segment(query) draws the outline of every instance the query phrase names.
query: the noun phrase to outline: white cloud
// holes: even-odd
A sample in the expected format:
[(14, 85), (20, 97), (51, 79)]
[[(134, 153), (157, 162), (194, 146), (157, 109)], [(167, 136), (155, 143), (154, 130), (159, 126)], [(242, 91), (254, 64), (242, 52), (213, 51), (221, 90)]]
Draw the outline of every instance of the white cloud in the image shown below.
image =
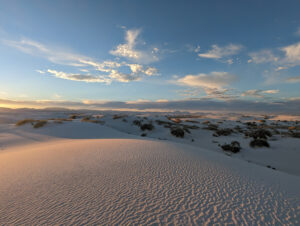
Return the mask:
[(288, 67), (287, 67), (280, 66), (276, 68), (275, 71), (280, 71), (281, 70), (288, 69)]
[(252, 62), (257, 64), (264, 63), (272, 63), (278, 67), (274, 71), (278, 71), (299, 65), (300, 65), (300, 42), (294, 44), (279, 48), (277, 50), (281, 51), (274, 55), (274, 51), (268, 49), (250, 53), (249, 56), (252, 57), (248, 60), (248, 64)]
[(271, 50), (260, 50), (262, 51), (254, 52), (253, 52), (248, 55), (252, 58), (249, 60), (248, 59), (248, 63), (252, 63), (251, 62), (258, 64), (262, 63), (277, 62), (279, 59), (279, 57), (275, 56)]
[(205, 53), (199, 53), (198, 56), (204, 58), (217, 59), (221, 59), (221, 58), (229, 56), (238, 54), (241, 50), (244, 47), (241, 45), (229, 44), (229, 45), (222, 47), (217, 46), (219, 45), (212, 45), (212, 49)]
[[(25, 53), (47, 59), (51, 62), (58, 64), (66, 65), (76, 67), (79, 72), (84, 72), (84, 74), (78, 73), (69, 73), (50, 69), (48, 70), (37, 70), (35, 71), (41, 74), (50, 73), (58, 78), (86, 82), (97, 82), (109, 84), (113, 81), (125, 82), (141, 80), (143, 76), (151, 76), (158, 75), (158, 70), (154, 67), (147, 66), (147, 67), (140, 64), (130, 64), (126, 62), (107, 60), (99, 62), (89, 57), (52, 47), (47, 46), (38, 42), (27, 39), (22, 39), (19, 41), (4, 41), (4, 43), (17, 49)], [(139, 30), (128, 30), (126, 38), (127, 44), (133, 51), (136, 44), (136, 39), (139, 34)], [(144, 59), (148, 58), (148, 53), (141, 51), (137, 51), (139, 58)], [(128, 67), (131, 72), (129, 73), (123, 73)], [(159, 52), (158, 48), (154, 48), (152, 52)], [(98, 71), (102, 72), (99, 76), (96, 72)]]
[(271, 94), (275, 94), (279, 92), (279, 90), (265, 90), (263, 91), (262, 92), (262, 93)]
[(8, 40), (3, 40), (4, 43), (25, 53), (36, 56), (48, 59), (51, 62), (58, 64), (74, 66), (84, 66), (84, 64), (80, 63), (80, 60), (86, 60), (89, 58), (84, 56), (83, 56), (66, 51), (53, 47), (49, 47), (41, 43), (32, 40), (26, 39), (22, 39), (18, 41)]
[(279, 90), (260, 90), (254, 89), (252, 90), (248, 90), (242, 93), (242, 96), (250, 96), (260, 98), (262, 98), (267, 97), (263, 94), (275, 94), (279, 92)]
[(285, 54), (285, 58), (283, 60), (284, 64), (285, 62), (287, 63), (292, 65), (290, 66), (293, 66), (300, 65), (300, 42), (298, 42), (298, 43), (281, 48), (281, 52), (282, 50)]
[(203, 89), (207, 96), (206, 97), (218, 99), (229, 99), (235, 96), (231, 93), (232, 89), (225, 88), (223, 87), (227, 87), (237, 80), (236, 76), (228, 73), (226, 72), (212, 72), (208, 74), (201, 73), (197, 75), (187, 75), (183, 78), (177, 79), (176, 83), (182, 85), (187, 86), (192, 88), (190, 89), (181, 91), (181, 95), (188, 96), (198, 96), (200, 93), (198, 89), (196, 88), (200, 88)]
[(41, 74), (45, 74), (45, 71), (39, 70), (37, 70), (35, 71)]
[(117, 56), (126, 58), (138, 63), (142, 63), (147, 64), (153, 62), (158, 61), (158, 56), (155, 54), (160, 50), (156, 47), (149, 50), (139, 50), (136, 48), (138, 43), (138, 36), (140, 35), (141, 31), (142, 30), (137, 29), (133, 29), (131, 30), (126, 30), (125, 41), (127, 41), (123, 44), (118, 45), (116, 48), (110, 51), (111, 54)]
[(290, 77), (286, 79), (286, 82), (291, 83), (296, 83), (300, 82), (300, 76), (293, 76), (295, 77)]
[(177, 80), (178, 83), (184, 85), (193, 87), (197, 87), (215, 89), (219, 89), (225, 86), (229, 85), (237, 79), (235, 75), (227, 73), (228, 72), (212, 72), (208, 74), (201, 73), (197, 75), (187, 75), (184, 77)]
[(53, 75), (58, 78), (75, 81), (89, 82), (93, 82), (105, 83), (109, 84), (111, 81), (111, 80), (106, 78), (102, 76), (98, 76), (88, 75), (79, 74), (67, 73), (59, 71), (48, 69), (47, 72)]

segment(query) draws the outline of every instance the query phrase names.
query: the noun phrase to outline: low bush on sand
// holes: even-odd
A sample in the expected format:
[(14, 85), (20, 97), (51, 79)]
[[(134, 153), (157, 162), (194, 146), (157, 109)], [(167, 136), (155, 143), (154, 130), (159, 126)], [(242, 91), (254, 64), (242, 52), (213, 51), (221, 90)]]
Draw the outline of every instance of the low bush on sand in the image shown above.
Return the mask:
[(171, 133), (173, 136), (183, 138), (185, 133), (184, 130), (184, 129), (177, 127), (175, 128), (171, 128)]
[(140, 127), (140, 128), (142, 131), (149, 130), (150, 131), (154, 129), (154, 126), (150, 123), (145, 123), (147, 124), (142, 124)]
[(202, 128), (206, 130), (217, 131), (218, 129), (218, 125), (214, 124), (209, 124), (207, 125), (209, 126)]
[(126, 115), (113, 115), (113, 118), (114, 120), (124, 118), (128, 116)]
[(226, 129), (220, 129), (216, 130), (214, 134), (212, 135), (216, 137), (223, 136), (228, 136), (232, 134), (233, 132), (233, 130), (229, 128), (224, 128)]
[(221, 147), (224, 151), (228, 151), (233, 153), (237, 153), (240, 152), (241, 146), (240, 148), (240, 143), (237, 141), (232, 141), (231, 144), (227, 144), (221, 145)]
[(104, 122), (100, 120), (90, 119), (90, 117), (86, 117), (82, 119), (81, 122), (87, 122), (100, 124), (104, 124)]
[(32, 124), (35, 122), (36, 122), (36, 120), (30, 119), (23, 119), (25, 120), (21, 120), (16, 123), (16, 126), (21, 126), (29, 123)]
[(270, 147), (269, 142), (268, 144), (267, 140), (263, 139), (253, 139), (250, 143), (250, 145), (252, 148), (257, 147)]
[(137, 126), (141, 126), (141, 122), (143, 121), (139, 120), (137, 120), (137, 119), (133, 121), (133, 124)]
[(47, 120), (40, 120), (36, 122), (33, 126), (33, 128), (40, 128), (47, 124)]
[(272, 136), (272, 134), (269, 130), (263, 129), (256, 129), (258, 130), (250, 131), (246, 132), (245, 135), (249, 137), (251, 137), (255, 139), (267, 139), (267, 138)]

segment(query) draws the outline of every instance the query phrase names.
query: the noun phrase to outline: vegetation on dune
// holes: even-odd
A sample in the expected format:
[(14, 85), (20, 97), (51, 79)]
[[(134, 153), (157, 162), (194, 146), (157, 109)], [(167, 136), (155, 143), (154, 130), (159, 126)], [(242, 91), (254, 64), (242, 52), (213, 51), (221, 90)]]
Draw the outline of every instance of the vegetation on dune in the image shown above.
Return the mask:
[(40, 120), (36, 122), (33, 126), (33, 128), (40, 128), (47, 124), (48, 121), (46, 120)]
[(147, 124), (142, 124), (140, 127), (140, 128), (142, 131), (149, 130), (150, 131), (154, 129), (154, 125), (153, 127), (152, 123), (145, 123)]
[(267, 140), (263, 139), (254, 139), (250, 142), (250, 146), (254, 148), (255, 147), (270, 147), (269, 142), (268, 144)]
[(227, 144), (221, 145), (221, 147), (224, 151), (228, 151), (233, 153), (237, 153), (240, 152), (241, 146), (240, 148), (240, 143), (237, 141), (232, 141), (231, 144)]
[(18, 121), (15, 125), (17, 126), (21, 126), (29, 123), (32, 124), (37, 121), (33, 119), (26, 119)]
[(184, 133), (185, 134), (183, 129), (179, 127), (175, 127), (177, 128), (171, 128), (171, 134), (174, 136), (182, 138), (184, 137)]

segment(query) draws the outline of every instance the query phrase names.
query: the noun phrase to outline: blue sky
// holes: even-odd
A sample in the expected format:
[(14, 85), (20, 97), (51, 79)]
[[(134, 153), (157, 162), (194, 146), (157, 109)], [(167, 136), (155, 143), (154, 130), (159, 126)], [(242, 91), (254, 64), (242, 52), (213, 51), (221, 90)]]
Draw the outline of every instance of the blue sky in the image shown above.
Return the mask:
[(41, 106), (58, 103), (71, 107), (73, 102), (87, 106), (91, 103), (117, 102), (130, 103), (182, 102), (191, 100), (208, 101), (215, 103), (237, 101), (245, 103), (286, 103), (300, 99), (300, 1), (294, 1), (123, 1), (26, 1), (0, 0), (0, 60), (1, 64), (0, 79), (0, 105)]

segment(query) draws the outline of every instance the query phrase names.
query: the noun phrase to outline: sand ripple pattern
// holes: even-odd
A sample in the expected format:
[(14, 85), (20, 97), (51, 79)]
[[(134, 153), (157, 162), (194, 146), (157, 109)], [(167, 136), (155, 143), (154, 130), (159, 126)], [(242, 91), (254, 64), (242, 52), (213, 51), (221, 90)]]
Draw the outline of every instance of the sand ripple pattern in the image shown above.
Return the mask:
[[(289, 194), (276, 186), (276, 180), (273, 184), (255, 177), (262, 171), (268, 177), (276, 177), (273, 171), (216, 154), (198, 150), (187, 146), (163, 142), (144, 140), (106, 139), (108, 140), (72, 140), (49, 142), (42, 145), (34, 145), (24, 150), (17, 150), (0, 154), (0, 225), (7, 225), (52, 225), (56, 224), (71, 225), (85, 224), (92, 225), (96, 224), (105, 225), (174, 225), (212, 225), (217, 223), (241, 225), (276, 224), (294, 225), (299, 224), (299, 197)], [(294, 182), (299, 185), (298, 179)]]

